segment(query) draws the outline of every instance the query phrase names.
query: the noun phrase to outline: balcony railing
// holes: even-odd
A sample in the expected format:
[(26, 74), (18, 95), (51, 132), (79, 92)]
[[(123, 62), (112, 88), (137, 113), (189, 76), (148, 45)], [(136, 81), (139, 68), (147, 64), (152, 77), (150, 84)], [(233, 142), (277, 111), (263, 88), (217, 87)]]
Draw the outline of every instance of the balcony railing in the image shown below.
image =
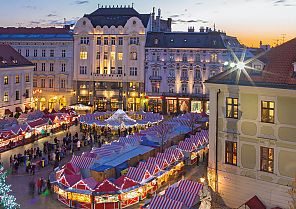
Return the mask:
[(157, 80), (158, 81), (162, 80), (162, 77), (160, 76), (150, 76), (149, 79), (152, 80)]

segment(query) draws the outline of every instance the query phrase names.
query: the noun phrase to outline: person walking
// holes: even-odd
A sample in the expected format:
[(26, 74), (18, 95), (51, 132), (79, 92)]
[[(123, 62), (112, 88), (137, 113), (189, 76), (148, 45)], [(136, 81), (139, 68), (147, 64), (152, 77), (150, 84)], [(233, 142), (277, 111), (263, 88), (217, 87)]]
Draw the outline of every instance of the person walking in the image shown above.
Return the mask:
[(198, 152), (197, 155), (197, 166), (199, 166), (200, 156)]
[(78, 151), (80, 151), (81, 143), (79, 139), (77, 142), (77, 147)]
[(38, 194), (41, 194), (42, 183), (41, 178), (38, 178), (37, 181), (37, 188)]

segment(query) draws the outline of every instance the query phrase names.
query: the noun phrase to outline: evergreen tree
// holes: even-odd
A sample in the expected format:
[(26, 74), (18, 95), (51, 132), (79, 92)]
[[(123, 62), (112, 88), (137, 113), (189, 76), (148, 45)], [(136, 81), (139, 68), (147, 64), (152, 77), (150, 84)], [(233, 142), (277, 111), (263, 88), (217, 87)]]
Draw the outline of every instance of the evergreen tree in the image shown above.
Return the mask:
[(11, 185), (7, 185), (6, 182), (7, 174), (6, 170), (5, 172), (3, 166), (0, 162), (0, 209), (16, 209), (20, 208), (20, 205), (16, 203), (16, 198), (12, 195), (8, 193), (12, 191), (10, 187), (11, 187)]

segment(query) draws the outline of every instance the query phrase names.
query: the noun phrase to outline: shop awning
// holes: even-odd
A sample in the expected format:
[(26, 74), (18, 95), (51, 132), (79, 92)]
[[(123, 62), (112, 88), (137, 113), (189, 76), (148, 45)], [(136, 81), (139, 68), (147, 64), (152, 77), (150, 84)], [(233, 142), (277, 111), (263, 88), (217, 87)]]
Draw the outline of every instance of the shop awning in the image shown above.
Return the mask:
[(265, 205), (261, 202), (259, 198), (255, 195), (254, 197), (253, 197), (244, 204), (246, 205), (251, 209), (266, 209)]

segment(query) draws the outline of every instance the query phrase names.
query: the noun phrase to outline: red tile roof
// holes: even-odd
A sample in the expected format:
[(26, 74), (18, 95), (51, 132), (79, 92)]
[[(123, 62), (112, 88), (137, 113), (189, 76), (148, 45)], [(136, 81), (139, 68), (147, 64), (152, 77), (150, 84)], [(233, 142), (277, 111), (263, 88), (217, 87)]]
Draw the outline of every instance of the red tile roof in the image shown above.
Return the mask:
[(10, 67), (31, 66), (29, 65), (33, 66), (33, 64), (21, 55), (10, 46), (6, 44), (0, 44), (0, 68)]
[(37, 27), (33, 28), (19, 27), (11, 27), (3, 28), (5, 27), (0, 27), (0, 34), (67, 34), (69, 33), (69, 29), (65, 28), (61, 28), (49, 27), (45, 28)]
[[(255, 82), (255, 86), (259, 86), (275, 88), (296, 89), (296, 76), (295, 78), (293, 63), (296, 63), (296, 38), (295, 38), (287, 42), (268, 51), (263, 57), (267, 62), (261, 74), (258, 75), (250, 73), (250, 77)], [(236, 83), (236, 71), (227, 75), (227, 71), (226, 71), (211, 78), (206, 82), (211, 83), (220, 83), (234, 85), (236, 84), (241, 85), (248, 85), (248, 86), (252, 85), (243, 74), (241, 74), (240, 79), (238, 83)]]

